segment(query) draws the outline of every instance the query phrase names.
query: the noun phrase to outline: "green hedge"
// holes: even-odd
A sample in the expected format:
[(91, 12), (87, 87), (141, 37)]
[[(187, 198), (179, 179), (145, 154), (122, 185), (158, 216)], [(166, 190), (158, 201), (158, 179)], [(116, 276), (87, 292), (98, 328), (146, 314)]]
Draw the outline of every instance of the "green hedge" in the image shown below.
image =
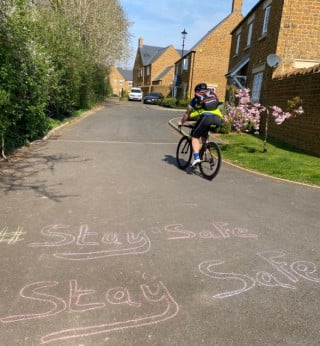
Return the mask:
[(110, 90), (107, 76), (109, 72), (106, 66), (102, 66), (92, 59), (93, 53), (79, 38), (78, 32), (71, 22), (61, 11), (41, 10), (31, 6), (28, 0), (20, 0), (12, 6), (0, 6), (0, 147), (2, 152), (9, 153), (15, 149), (45, 135), (52, 126), (55, 120), (61, 120), (73, 114), (76, 110), (88, 108), (105, 98)]

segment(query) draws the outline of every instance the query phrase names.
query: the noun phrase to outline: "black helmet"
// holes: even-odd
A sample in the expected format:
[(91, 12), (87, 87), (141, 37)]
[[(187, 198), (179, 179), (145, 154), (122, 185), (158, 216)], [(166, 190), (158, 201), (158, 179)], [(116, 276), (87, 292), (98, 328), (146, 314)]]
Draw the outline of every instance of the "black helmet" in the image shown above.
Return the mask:
[(207, 89), (207, 84), (205, 83), (200, 83), (198, 84), (197, 84), (195, 88), (195, 92), (198, 92), (203, 91)]

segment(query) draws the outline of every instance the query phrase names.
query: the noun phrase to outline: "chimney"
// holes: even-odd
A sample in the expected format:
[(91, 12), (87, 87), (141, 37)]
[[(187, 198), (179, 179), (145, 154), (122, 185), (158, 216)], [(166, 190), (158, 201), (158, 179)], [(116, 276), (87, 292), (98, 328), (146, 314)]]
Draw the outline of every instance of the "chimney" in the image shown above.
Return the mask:
[(233, 0), (232, 9), (232, 13), (235, 12), (240, 12), (240, 14), (242, 10), (242, 6), (243, 0)]
[(138, 40), (138, 46), (141, 47), (143, 46), (144, 42), (143, 43), (143, 38), (140, 37)]

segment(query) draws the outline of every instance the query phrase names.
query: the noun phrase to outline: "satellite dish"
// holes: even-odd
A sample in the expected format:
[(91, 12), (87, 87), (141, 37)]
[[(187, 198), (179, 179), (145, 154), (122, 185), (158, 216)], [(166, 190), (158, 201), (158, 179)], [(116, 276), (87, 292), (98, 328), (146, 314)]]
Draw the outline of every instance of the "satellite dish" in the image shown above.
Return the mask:
[(267, 56), (267, 63), (269, 67), (274, 68), (278, 67), (278, 66), (281, 62), (281, 58), (277, 55), (275, 54), (271, 54)]

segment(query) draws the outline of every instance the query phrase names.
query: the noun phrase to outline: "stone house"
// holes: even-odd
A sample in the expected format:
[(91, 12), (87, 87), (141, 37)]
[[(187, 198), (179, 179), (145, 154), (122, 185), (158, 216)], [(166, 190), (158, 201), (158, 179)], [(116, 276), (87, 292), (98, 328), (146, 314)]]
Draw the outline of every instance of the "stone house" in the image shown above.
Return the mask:
[(192, 96), (195, 85), (201, 82), (206, 82), (210, 87), (214, 87), (220, 99), (224, 98), (226, 86), (226, 80), (225, 76), (228, 71), (228, 69), (231, 41), (231, 32), (236, 25), (244, 18), (241, 13), (242, 7), (242, 0), (233, 0), (232, 5), (231, 13), (202, 37), (184, 56), (175, 63), (175, 78), (173, 95), (180, 99)]
[[(278, 105), (285, 109), (288, 100), (298, 96), (302, 98), (305, 114), (299, 117), (289, 119), (280, 126), (270, 123), (268, 132), (270, 136), (276, 137), (311, 153), (320, 154), (320, 110), (316, 101), (319, 97), (320, 74), (317, 66), (320, 62), (320, 1), (304, 0), (260, 0), (233, 30), (228, 72), (226, 76), (229, 84), (240, 88), (245, 87), (250, 88), (252, 101), (259, 102), (265, 105)], [(302, 7), (304, 14), (300, 13)], [(261, 129), (265, 128), (262, 123)]]
[(135, 59), (133, 71), (133, 86), (140, 87), (143, 91), (145, 93), (152, 91), (162, 92), (163, 96), (170, 96), (174, 75), (174, 64), (181, 56), (181, 52), (171, 45), (166, 48), (146, 45), (145, 46), (142, 38), (139, 38), (138, 43), (138, 47)]
[(111, 70), (109, 78), (110, 83), (112, 90), (113, 95), (122, 96), (123, 96), (131, 89), (133, 82), (133, 74), (132, 70), (126, 69), (119, 67), (112, 67)]

